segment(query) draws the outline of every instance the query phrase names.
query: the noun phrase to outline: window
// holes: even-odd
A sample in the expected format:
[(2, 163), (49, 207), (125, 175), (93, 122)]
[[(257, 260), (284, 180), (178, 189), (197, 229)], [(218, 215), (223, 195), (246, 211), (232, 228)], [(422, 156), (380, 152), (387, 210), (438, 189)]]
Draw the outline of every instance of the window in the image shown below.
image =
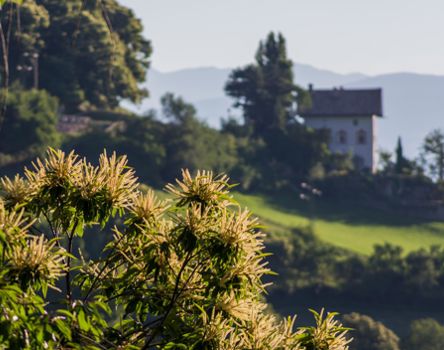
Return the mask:
[(356, 138), (357, 144), (363, 145), (367, 143), (367, 136), (365, 131), (361, 129), (357, 131)]
[(342, 130), (341, 129), (338, 133), (338, 140), (339, 144), (347, 144), (347, 135), (346, 131)]

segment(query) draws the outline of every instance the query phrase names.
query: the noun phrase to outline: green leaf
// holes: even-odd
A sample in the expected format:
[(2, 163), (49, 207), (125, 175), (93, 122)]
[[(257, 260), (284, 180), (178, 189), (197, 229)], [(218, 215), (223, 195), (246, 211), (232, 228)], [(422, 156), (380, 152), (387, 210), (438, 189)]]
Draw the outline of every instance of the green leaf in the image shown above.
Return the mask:
[(77, 321), (78, 319), (79, 328), (83, 331), (87, 331), (90, 329), (90, 325), (87, 320), (85, 314), (83, 310), (80, 310), (78, 314)]
[(60, 319), (58, 319), (55, 321), (55, 325), (57, 328), (63, 335), (66, 339), (70, 340), (72, 339), (71, 332), (70, 328)]

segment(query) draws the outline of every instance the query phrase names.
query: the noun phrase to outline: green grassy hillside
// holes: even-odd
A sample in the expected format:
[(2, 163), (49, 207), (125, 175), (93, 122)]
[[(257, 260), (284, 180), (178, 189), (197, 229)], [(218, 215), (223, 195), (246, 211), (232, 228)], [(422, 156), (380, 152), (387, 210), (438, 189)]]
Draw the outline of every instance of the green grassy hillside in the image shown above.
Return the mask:
[(321, 198), (313, 205), (303, 202), (299, 198), (286, 195), (267, 196), (249, 195), (235, 193), (235, 199), (248, 208), (255, 214), (260, 217), (267, 228), (267, 232), (286, 233), (292, 228), (310, 224), (310, 217), (314, 218), (312, 222), (316, 233), (322, 240), (353, 251), (364, 254), (369, 254), (375, 244), (387, 242), (401, 246), (407, 251), (436, 244), (444, 245), (444, 222), (431, 222), (399, 215), (393, 215), (355, 204), (331, 202)]

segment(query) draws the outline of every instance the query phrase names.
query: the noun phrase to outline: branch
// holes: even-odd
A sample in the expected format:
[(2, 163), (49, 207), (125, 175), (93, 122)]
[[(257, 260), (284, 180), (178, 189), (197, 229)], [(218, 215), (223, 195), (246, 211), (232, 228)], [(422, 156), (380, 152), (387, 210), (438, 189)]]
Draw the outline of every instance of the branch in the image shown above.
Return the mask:
[[(0, 132), (4, 121), (6, 113), (8, 96), (9, 88), (9, 57), (7, 41), (5, 35), (2, 22), (0, 16), (0, 44), (2, 52), (3, 74), (3, 90), (0, 109)], [(1, 13), (1, 7), (0, 9), (0, 15)]]
[(72, 301), (71, 280), (70, 269), (71, 261), (72, 245), (73, 241), (74, 233), (77, 228), (79, 221), (80, 220), (76, 219), (70, 234), (68, 234), (68, 245), (67, 250), (68, 254), (66, 262), (67, 267), (66, 276), (65, 274), (66, 288), (66, 295), (69, 306), (71, 305)]
[[(196, 256), (191, 254), (191, 250), (187, 255), (176, 278), (174, 290), (165, 314), (162, 318), (160, 324), (147, 340), (142, 350), (145, 350), (149, 348), (150, 344), (155, 337), (158, 333), (158, 330), (162, 327), (173, 308), (174, 304), (177, 300), (178, 296), (180, 295), (183, 290), (183, 287), (179, 292), (179, 286), (182, 275), (188, 263)], [(189, 281), (190, 277), (186, 280)], [(194, 274), (195, 269), (192, 273)]]

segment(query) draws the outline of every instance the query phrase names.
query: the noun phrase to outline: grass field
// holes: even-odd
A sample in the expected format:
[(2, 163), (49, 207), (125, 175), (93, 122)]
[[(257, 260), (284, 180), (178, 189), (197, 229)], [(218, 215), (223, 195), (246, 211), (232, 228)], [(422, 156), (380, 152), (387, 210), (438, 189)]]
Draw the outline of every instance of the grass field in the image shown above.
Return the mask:
[[(316, 234), (323, 240), (344, 248), (363, 254), (370, 254), (375, 244), (387, 242), (401, 246), (408, 251), (437, 244), (444, 245), (444, 222), (431, 222), (399, 215), (393, 215), (354, 204), (346, 203), (328, 202), (322, 198), (312, 205), (302, 201), (298, 198), (284, 194), (271, 197), (236, 193), (235, 198), (242, 206), (246, 206), (255, 214), (261, 218), (266, 227), (266, 231), (281, 233), (289, 232), (292, 228), (313, 223)], [(314, 218), (311, 222), (310, 217)]]

